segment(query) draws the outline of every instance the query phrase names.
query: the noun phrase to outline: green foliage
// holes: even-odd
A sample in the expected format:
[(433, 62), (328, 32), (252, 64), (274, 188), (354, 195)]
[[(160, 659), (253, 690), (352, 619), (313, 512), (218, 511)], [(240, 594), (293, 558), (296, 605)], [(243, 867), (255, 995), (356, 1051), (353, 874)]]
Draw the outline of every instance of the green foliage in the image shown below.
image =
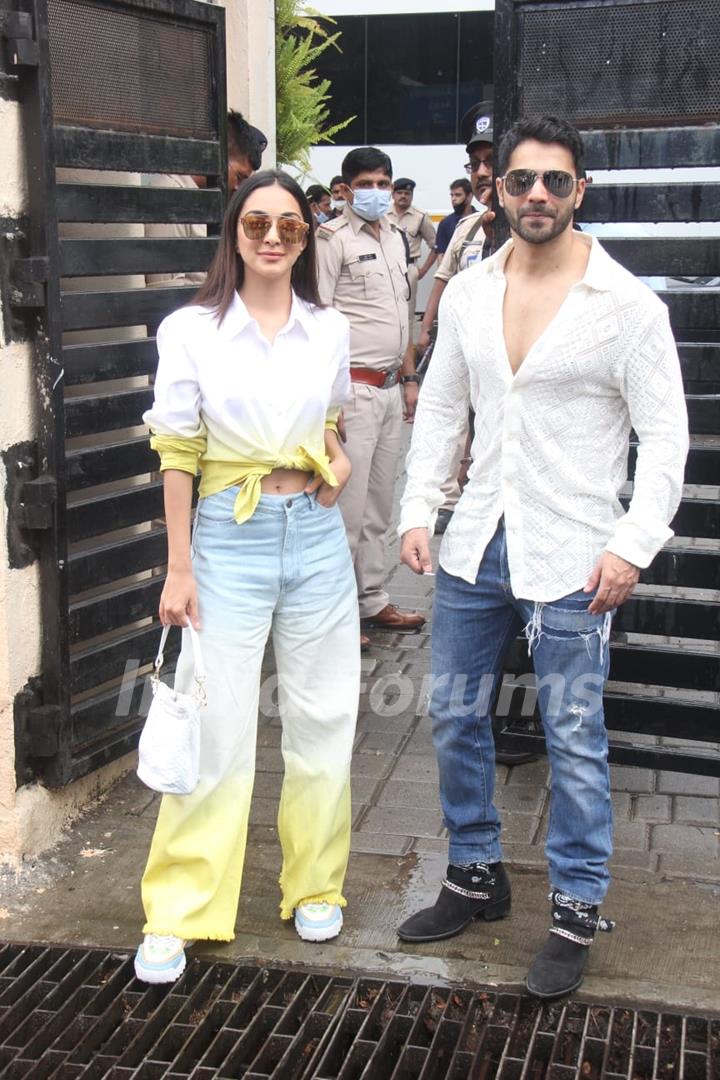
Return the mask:
[(335, 136), (352, 121), (354, 116), (338, 124), (327, 126), (329, 114), (330, 80), (318, 78), (314, 65), (318, 57), (328, 48), (338, 48), (340, 32), (330, 33), (322, 23), (334, 24), (334, 20), (317, 12), (297, 0), (275, 0), (276, 38), (276, 124), (277, 158), (279, 164), (290, 164), (305, 172), (309, 171), (309, 152), (311, 147), (322, 142), (332, 142)]

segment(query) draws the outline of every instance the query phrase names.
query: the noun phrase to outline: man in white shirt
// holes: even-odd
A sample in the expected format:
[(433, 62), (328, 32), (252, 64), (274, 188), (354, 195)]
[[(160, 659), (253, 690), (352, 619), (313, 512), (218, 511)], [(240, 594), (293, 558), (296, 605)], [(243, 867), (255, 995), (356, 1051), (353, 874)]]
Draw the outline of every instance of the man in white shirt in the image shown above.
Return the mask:
[[(449, 838), (449, 869), (436, 904), (408, 919), (398, 930), (403, 941), (439, 940), (460, 932), (473, 918), (498, 919), (510, 913), (510, 884), (501, 861), (500, 822), (493, 801), (495, 760), (489, 712), (509, 644), (524, 629), (533, 659), (551, 769), (551, 810), (546, 847), (552, 893), (552, 931), (528, 974), (527, 988), (538, 997), (556, 997), (580, 986), (593, 933), (613, 927), (597, 913), (608, 887), (612, 824), (602, 690), (608, 671), (610, 622), (613, 611), (631, 595), (638, 578), (672, 534), (669, 526), (681, 497), (688, 433), (681, 375), (666, 308), (656, 296), (604, 252), (596, 239), (573, 230), (573, 214), (584, 195), (583, 144), (577, 131), (564, 121), (547, 117), (514, 125), (499, 146), (496, 186), (513, 235), (495, 255), (451, 279), (442, 298), (438, 341), (417, 408), (401, 514), (402, 560), (419, 574), (433, 570), (428, 543), (455, 439), (471, 405), (476, 413), (470, 477), (441, 544), (433, 620), (431, 717), (440, 775), (440, 792)], [(617, 496), (626, 478), (628, 436), (633, 427), (640, 443), (629, 510), (624, 513)]]

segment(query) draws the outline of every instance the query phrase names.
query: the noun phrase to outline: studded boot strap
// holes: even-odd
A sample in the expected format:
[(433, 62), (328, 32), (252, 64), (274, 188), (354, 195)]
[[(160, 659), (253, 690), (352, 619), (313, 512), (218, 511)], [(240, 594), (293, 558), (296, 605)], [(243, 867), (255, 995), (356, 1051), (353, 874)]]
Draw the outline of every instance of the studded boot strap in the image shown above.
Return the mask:
[(603, 918), (598, 913), (597, 907), (574, 899), (558, 891), (552, 891), (549, 895), (552, 905), (552, 916), (553, 922), (550, 932), (581, 946), (588, 947), (592, 944), (595, 932), (611, 932), (616, 925), (614, 921)]

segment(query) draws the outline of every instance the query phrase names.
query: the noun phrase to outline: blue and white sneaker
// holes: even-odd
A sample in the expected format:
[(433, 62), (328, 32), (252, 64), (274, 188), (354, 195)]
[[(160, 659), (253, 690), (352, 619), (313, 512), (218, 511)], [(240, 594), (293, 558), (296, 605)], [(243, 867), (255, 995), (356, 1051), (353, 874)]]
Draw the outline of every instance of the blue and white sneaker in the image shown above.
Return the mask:
[(145, 983), (158, 984), (173, 982), (182, 974), (186, 966), (185, 946), (188, 942), (176, 936), (147, 934), (137, 951), (135, 959), (135, 973), (137, 978)]
[(300, 938), (306, 941), (319, 942), (329, 940), (338, 936), (342, 929), (343, 923), (342, 911), (339, 905), (326, 902), (317, 903), (301, 903), (295, 910), (295, 927)]

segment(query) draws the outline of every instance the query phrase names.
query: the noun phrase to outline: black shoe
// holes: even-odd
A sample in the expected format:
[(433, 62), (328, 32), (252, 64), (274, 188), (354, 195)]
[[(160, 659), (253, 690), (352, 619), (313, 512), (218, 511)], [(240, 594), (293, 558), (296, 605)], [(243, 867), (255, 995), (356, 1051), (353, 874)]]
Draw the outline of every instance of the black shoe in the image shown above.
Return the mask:
[(524, 764), (533, 763), (538, 760), (537, 755), (526, 751), (508, 751), (496, 750), (495, 758), (496, 764), (514, 767)]
[(446, 879), (442, 883), (441, 891), (434, 906), (420, 911), (404, 922), (398, 929), (397, 933), (401, 940), (411, 942), (426, 942), (446, 939), (459, 933), (474, 919), (492, 921), (509, 916), (511, 908), (511, 894), (509, 878), (501, 862), (491, 864), (478, 863), (468, 867), (448, 866)]
[(441, 508), (438, 513), (434, 529), (434, 535), (443, 535), (453, 515), (453, 510), (443, 509)]
[(548, 938), (529, 971), (526, 981), (527, 990), (535, 996), (543, 999), (561, 997), (577, 989), (582, 983), (589, 952), (596, 930), (608, 932), (614, 928), (614, 922), (599, 917), (597, 907), (574, 900), (557, 891), (551, 892), (553, 924), (549, 932)]
[[(504, 720), (493, 715), (492, 720), (493, 735), (496, 747), (495, 754), (495, 760), (496, 764), (512, 767), (534, 762), (538, 760), (537, 755), (529, 751), (517, 750), (505, 750), (502, 746), (502, 740), (505, 724)], [(533, 734), (533, 725), (528, 725), (528, 732)]]

